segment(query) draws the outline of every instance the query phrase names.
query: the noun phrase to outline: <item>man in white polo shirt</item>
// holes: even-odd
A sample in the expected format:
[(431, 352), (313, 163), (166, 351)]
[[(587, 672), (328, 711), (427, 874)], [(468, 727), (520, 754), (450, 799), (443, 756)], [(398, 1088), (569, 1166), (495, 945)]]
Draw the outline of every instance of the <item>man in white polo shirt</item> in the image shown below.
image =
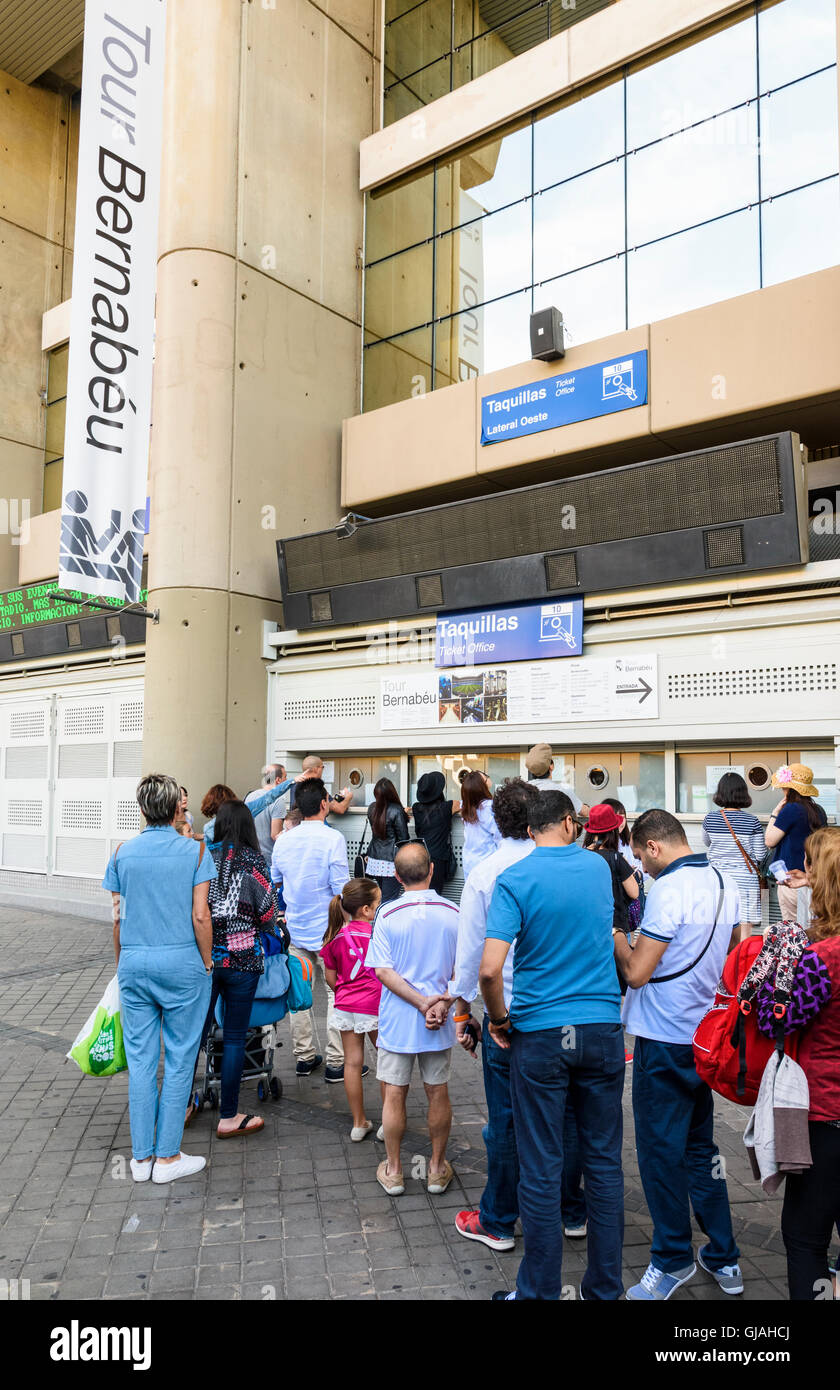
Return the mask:
[(405, 890), (402, 897), (382, 906), (377, 914), (365, 964), (374, 969), (383, 986), (379, 1013), (377, 1078), (384, 1083), (383, 1128), (387, 1157), (377, 1168), (377, 1181), (392, 1197), (405, 1192), (399, 1151), (406, 1126), (406, 1099), (415, 1059), (428, 1097), (428, 1122), (432, 1151), (427, 1176), (427, 1191), (432, 1194), (444, 1193), (455, 1173), (446, 1158), (446, 1146), (451, 1126), (451, 1108), (448, 1091), (452, 1047), (455, 1041), (455, 1023), (451, 1017), (440, 1028), (427, 1027), (426, 1015), (446, 994), (455, 964), (458, 929), (458, 907), (430, 889), (433, 866), (424, 844), (414, 841), (402, 846), (395, 855), (395, 875)]
[(633, 1109), (640, 1176), (654, 1227), (650, 1263), (640, 1282), (626, 1291), (631, 1301), (663, 1301), (695, 1275), (690, 1209), (708, 1238), (696, 1257), (725, 1294), (740, 1294), (743, 1289), (723, 1167), (713, 1136), (713, 1096), (695, 1070), (692, 1040), (697, 1025), (713, 1002), (733, 928), (740, 920), (740, 895), (734, 879), (710, 866), (705, 854), (692, 854), (679, 821), (667, 811), (652, 809), (642, 814), (633, 824), (632, 848), (655, 883), (647, 895), (640, 935), (634, 950), (622, 930), (613, 932), (615, 960), (628, 985), (622, 1015), (625, 1030), (636, 1037), (633, 1072)]
[[(328, 1007), (325, 1081), (342, 1082), (344, 1058), (340, 1034), (333, 1021), (334, 997), (325, 980), (323, 962), (319, 953), (326, 933), (330, 900), (343, 889), (349, 878), (346, 840), (340, 833), (324, 823), (331, 804), (323, 781), (311, 778), (297, 783), (296, 804), (303, 816), (303, 822), (288, 834), (282, 834), (274, 841), (270, 875), (275, 883), (281, 881), (292, 951), (309, 962), (315, 975), (319, 969), (327, 989)], [(316, 1051), (312, 1010), (289, 1014), (297, 1074), (306, 1077), (324, 1061)]]

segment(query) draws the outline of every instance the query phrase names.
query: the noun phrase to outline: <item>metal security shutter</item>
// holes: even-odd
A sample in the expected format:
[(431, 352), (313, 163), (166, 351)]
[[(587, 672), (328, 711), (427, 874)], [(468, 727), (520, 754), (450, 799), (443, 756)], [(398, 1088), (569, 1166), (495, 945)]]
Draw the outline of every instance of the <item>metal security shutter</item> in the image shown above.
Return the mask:
[(0, 801), (0, 833), (2, 840), (0, 859), (3, 868), (44, 872), (49, 836), (49, 789), (51, 749), (52, 700), (49, 695), (16, 704), (6, 704), (0, 707), (0, 739), (2, 743), (3, 795)]

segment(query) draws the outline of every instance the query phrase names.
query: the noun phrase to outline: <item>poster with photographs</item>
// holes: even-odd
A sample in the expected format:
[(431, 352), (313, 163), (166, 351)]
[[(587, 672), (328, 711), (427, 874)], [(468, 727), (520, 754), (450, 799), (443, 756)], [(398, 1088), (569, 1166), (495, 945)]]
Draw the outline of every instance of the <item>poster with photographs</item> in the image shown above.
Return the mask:
[(439, 675), (438, 680), (438, 722), (442, 725), (462, 724), (471, 725), (507, 721), (507, 670)]

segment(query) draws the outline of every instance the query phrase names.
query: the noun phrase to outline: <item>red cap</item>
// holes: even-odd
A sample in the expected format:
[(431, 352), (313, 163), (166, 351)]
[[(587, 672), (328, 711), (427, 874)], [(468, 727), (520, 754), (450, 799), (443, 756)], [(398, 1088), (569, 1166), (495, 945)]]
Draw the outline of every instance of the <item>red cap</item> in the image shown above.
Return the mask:
[(589, 818), (584, 828), (588, 832), (599, 834), (618, 829), (621, 823), (621, 818), (611, 806), (604, 804), (598, 804), (591, 807)]

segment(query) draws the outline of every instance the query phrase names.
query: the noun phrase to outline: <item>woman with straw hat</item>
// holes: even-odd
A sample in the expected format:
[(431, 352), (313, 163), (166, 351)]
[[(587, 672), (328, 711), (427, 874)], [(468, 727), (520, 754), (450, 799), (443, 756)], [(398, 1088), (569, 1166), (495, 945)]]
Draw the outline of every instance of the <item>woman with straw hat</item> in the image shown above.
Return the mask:
[[(805, 841), (811, 832), (825, 825), (827, 820), (824, 810), (812, 800), (820, 794), (813, 782), (813, 770), (802, 764), (782, 765), (772, 776), (772, 786), (785, 790), (785, 795), (774, 809), (765, 832), (765, 843), (768, 848), (778, 848), (778, 856), (789, 870), (805, 870)], [(778, 889), (779, 905), (783, 920), (796, 920), (798, 890), (793, 886), (780, 885)]]

